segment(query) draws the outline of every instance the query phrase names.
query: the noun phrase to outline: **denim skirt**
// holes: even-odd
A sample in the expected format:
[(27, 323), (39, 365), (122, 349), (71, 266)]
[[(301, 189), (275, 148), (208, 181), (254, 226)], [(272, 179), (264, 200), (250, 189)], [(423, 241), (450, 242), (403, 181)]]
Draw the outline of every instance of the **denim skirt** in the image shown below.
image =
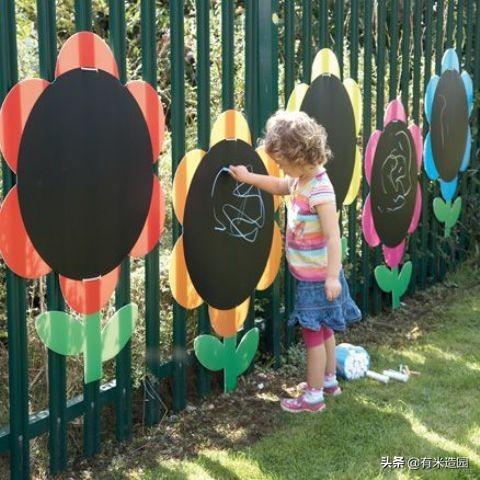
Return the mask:
[(328, 300), (325, 293), (325, 282), (299, 281), (296, 282), (295, 301), (294, 309), (289, 318), (288, 325), (292, 326), (298, 323), (304, 328), (319, 331), (323, 325), (329, 327), (336, 331), (344, 331), (349, 324), (359, 321), (362, 317), (360, 310), (353, 300), (350, 295), (349, 288), (342, 269), (339, 278), (342, 289), (341, 293), (337, 298), (332, 301)]

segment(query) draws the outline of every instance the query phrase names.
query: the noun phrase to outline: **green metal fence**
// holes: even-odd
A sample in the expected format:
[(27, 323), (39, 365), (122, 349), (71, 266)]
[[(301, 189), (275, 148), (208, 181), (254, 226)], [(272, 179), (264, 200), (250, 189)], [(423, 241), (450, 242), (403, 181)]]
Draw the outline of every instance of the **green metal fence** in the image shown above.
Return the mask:
[[(197, 146), (208, 149), (211, 115), (210, 65), (212, 61), (221, 60), (221, 102), (223, 109), (233, 108), (245, 110), (254, 139), (259, 137), (269, 115), (285, 104), (297, 80), (309, 81), (313, 56), (323, 46), (335, 50), (343, 72), (359, 82), (363, 96), (363, 127), (360, 140), (365, 146), (373, 127), (381, 128), (385, 103), (399, 95), (414, 121), (426, 128), (423, 113), (423, 95), (432, 71), (439, 73), (442, 54), (446, 47), (456, 47), (462, 65), (472, 76), (476, 93), (480, 82), (480, 4), (472, 0), (395, 0), (375, 2), (371, 0), (330, 1), (226, 0), (189, 0), (196, 10), (196, 44)], [(97, 382), (86, 385), (82, 395), (67, 400), (66, 387), (67, 371), (65, 357), (48, 351), (48, 410), (31, 414), (29, 407), (28, 343), (25, 281), (7, 270), (8, 352), (10, 422), (0, 433), (0, 453), (9, 454), (11, 478), (30, 478), (29, 442), (35, 437), (48, 433), (51, 473), (66, 469), (68, 462), (67, 425), (77, 418), (83, 418), (84, 455), (91, 456), (101, 449), (100, 417), (103, 409), (110, 405), (115, 411), (117, 441), (127, 441), (132, 435), (132, 364), (130, 343), (117, 355), (115, 380), (103, 385)], [(173, 354), (167, 363), (160, 363), (160, 322), (165, 320), (160, 295), (160, 252), (158, 247), (145, 259), (145, 385), (145, 423), (150, 426), (158, 422), (163, 408), (158, 395), (159, 387), (171, 385), (172, 409), (183, 410), (189, 395), (206, 396), (212, 392), (213, 376), (197, 363), (187, 348), (188, 313), (178, 304), (173, 305)], [(442, 279), (447, 271), (464, 258), (469, 245), (473, 206), (479, 195), (479, 183), (475, 176), (479, 163), (477, 155), (479, 138), (475, 128), (471, 167), (462, 177), (459, 194), (463, 197), (465, 206), (454, 242), (442, 239), (440, 229), (432, 213), (431, 203), (438, 190), (422, 173), (423, 209), (420, 227), (410, 240), (408, 254), (414, 265), (414, 275), (410, 289), (412, 293)], [(155, 20), (161, 9), (169, 9), (170, 30), (171, 98), (169, 129), (171, 133), (171, 159), (173, 172), (184, 155), (186, 142), (184, 30), (184, 0), (167, 1), (141, 0), (140, 24), (141, 38), (141, 72), (144, 79), (156, 87), (158, 34)], [(349, 253), (346, 266), (352, 291), (364, 313), (377, 314), (387, 303), (373, 277), (373, 267), (381, 263), (380, 248), (370, 249), (362, 239), (359, 217), (369, 187), (363, 182), (360, 199), (342, 213), (343, 230), (348, 239)], [(294, 340), (294, 332), (284, 327), (284, 320), (292, 308), (293, 281), (285, 267), (271, 288), (262, 294), (254, 293), (264, 302), (263, 347), (279, 366), (281, 351)], [(18, 79), (15, 0), (0, 0), (0, 102)], [(36, 0), (39, 74), (52, 81), (57, 51), (56, 0)], [(125, 7), (131, 2), (108, 0), (109, 41), (118, 63), (122, 83), (127, 80)], [(74, 0), (74, 18), (76, 31), (92, 29), (92, 0)], [(213, 13), (212, 6), (221, 7), (221, 59), (211, 59), (210, 26)], [(130, 301), (130, 267), (126, 259), (116, 294), (116, 309)], [(57, 277), (51, 273), (47, 280), (47, 303), (49, 309), (64, 309)], [(234, 79), (236, 68), (240, 64), (245, 66), (243, 98), (239, 105)], [(205, 333), (210, 331), (207, 309), (202, 306), (197, 313), (198, 332)], [(3, 163), (3, 194), (7, 193), (16, 181), (11, 171)], [(233, 55), (236, 41), (244, 42), (244, 58)], [(196, 393), (186, 388), (190, 372), (196, 377)], [(240, 15), (244, 34), (235, 38), (235, 23)], [(257, 321), (253, 307), (246, 322), (247, 330)], [(180, 226), (174, 218), (172, 228), (174, 241), (180, 234)], [(472, 122), (478, 126), (478, 112), (475, 108)]]

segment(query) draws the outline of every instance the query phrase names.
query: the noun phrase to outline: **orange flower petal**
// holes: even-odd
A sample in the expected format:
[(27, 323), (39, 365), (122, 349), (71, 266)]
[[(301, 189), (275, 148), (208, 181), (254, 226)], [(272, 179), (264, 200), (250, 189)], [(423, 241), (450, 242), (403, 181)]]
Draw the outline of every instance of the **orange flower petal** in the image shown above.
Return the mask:
[(20, 210), (17, 187), (15, 185), (8, 193), (4, 201), (0, 210), (0, 252), (5, 262), (10, 269), (18, 275), (24, 278), (31, 279), (39, 278), (49, 273), (51, 269), (40, 256), (36, 250), (25, 228)]
[(257, 286), (257, 290), (264, 290), (268, 288), (274, 281), (278, 273), (280, 266), (282, 258), (282, 236), (279, 228), (275, 222), (273, 236), (271, 248), (268, 260), (265, 269), (259, 282)]
[(18, 83), (13, 87), (5, 98), (0, 111), (0, 149), (7, 163), (12, 171), (16, 172), (17, 168), (19, 150), (23, 132), (25, 125), (34, 106), (40, 96), (50, 84), (46, 81), (41, 79), (28, 79)]
[(130, 92), (137, 102), (142, 112), (148, 127), (152, 144), (153, 162), (156, 162), (161, 150), (163, 144), (164, 138), (165, 120), (163, 107), (159, 97), (156, 91), (149, 83), (142, 81), (131, 81), (126, 84), (126, 87)]
[(73, 309), (79, 313), (87, 315), (95, 313), (102, 309), (109, 301), (114, 291), (118, 281), (120, 273), (120, 267), (118, 267), (111, 272), (99, 278), (82, 280), (73, 280), (60, 275), (59, 278), (61, 290), (67, 304)]
[(226, 139), (231, 139), (242, 140), (250, 145), (252, 144), (250, 130), (247, 122), (244, 116), (240, 112), (233, 110), (227, 110), (219, 115), (212, 128), (211, 133), (210, 147), (212, 147), (219, 142)]
[(144, 256), (150, 252), (156, 245), (164, 229), (165, 215), (165, 196), (163, 190), (157, 177), (153, 176), (153, 186), (150, 207), (146, 221), (141, 233), (136, 243), (130, 253), (130, 256), (137, 258)]
[(84, 32), (73, 34), (64, 44), (59, 53), (56, 66), (55, 76), (57, 77), (71, 70), (79, 68), (87, 68), (103, 70), (118, 78), (119, 78), (118, 69), (114, 56), (107, 43), (97, 35), (91, 32)]
[(172, 194), (172, 202), (174, 211), (177, 218), (180, 223), (183, 223), (184, 211), (188, 192), (194, 175), (202, 159), (205, 155), (204, 151), (200, 149), (196, 149), (187, 153), (177, 167), (173, 183)]
[(230, 337), (236, 334), (243, 324), (248, 314), (250, 302), (250, 298), (247, 298), (241, 305), (229, 310), (220, 310), (209, 306), (209, 310), (210, 322), (214, 330), (219, 336), (226, 337)]
[(178, 303), (185, 308), (192, 309), (199, 307), (203, 302), (203, 300), (197, 292), (192, 282), (186, 266), (183, 242), (183, 237), (181, 236), (177, 241), (173, 249), (171, 259), (171, 264), (169, 274), (169, 281), (173, 296)]

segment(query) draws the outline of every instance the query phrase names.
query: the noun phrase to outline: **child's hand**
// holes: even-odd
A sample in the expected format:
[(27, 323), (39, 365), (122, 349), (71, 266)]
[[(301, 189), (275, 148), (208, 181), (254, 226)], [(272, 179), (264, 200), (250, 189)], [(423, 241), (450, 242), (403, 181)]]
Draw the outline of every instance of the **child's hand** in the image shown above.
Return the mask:
[(241, 165), (236, 166), (230, 165), (229, 168), (230, 175), (237, 181), (243, 183), (251, 183), (251, 173), (245, 166)]
[(325, 289), (325, 293), (328, 301), (332, 301), (338, 297), (341, 293), (342, 288), (339, 280), (338, 277), (327, 277), (325, 283), (324, 287)]

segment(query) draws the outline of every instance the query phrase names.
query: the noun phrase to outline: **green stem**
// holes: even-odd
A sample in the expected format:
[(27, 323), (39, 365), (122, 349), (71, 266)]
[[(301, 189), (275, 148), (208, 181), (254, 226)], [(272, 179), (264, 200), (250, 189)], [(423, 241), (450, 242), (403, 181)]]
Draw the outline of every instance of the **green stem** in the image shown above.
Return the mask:
[(236, 335), (232, 336), (224, 339), (224, 355), (226, 360), (224, 370), (224, 389), (225, 393), (235, 390), (237, 386), (237, 375), (235, 367), (234, 369), (235, 364), (236, 346)]
[(393, 276), (394, 274), (395, 281), (393, 282), (392, 291), (392, 307), (397, 309), (400, 305), (400, 296), (398, 292), (398, 279), (399, 275), (398, 270), (398, 266), (391, 269)]
[(101, 331), (101, 323), (100, 312), (85, 316), (85, 331), (84, 362), (84, 369), (85, 383), (89, 383), (98, 380), (102, 378), (102, 363), (101, 356), (102, 352)]

